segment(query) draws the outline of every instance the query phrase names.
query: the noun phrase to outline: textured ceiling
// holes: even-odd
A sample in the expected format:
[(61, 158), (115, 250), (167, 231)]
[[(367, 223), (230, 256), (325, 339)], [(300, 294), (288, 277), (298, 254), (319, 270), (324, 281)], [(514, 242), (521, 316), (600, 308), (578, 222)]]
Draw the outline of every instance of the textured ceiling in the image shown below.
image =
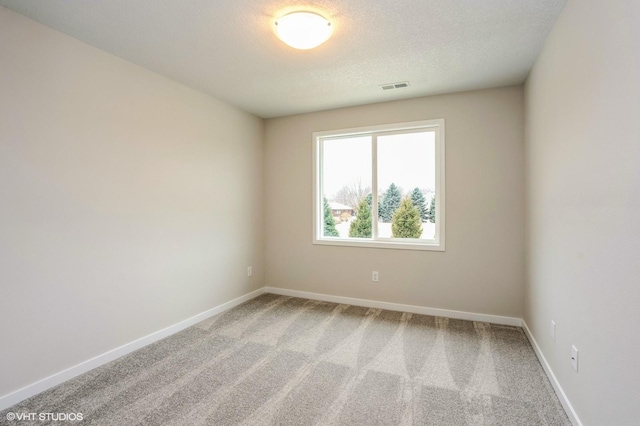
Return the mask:
[[(305, 2), (270, 0), (0, 0), (0, 4), (92, 45), (265, 118), (412, 97), (518, 84), (523, 82), (566, 0), (325, 0)], [(293, 9), (317, 11), (329, 18), (334, 26), (333, 36), (323, 45), (310, 51), (299, 51), (286, 46), (275, 37), (272, 21)], [(384, 91), (378, 85), (408, 80), (411, 87)]]

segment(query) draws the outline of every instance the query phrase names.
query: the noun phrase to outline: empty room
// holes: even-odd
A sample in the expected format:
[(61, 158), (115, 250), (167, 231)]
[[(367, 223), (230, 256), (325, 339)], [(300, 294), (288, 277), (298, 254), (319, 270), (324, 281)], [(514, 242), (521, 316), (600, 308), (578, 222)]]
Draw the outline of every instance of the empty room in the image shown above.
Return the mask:
[(640, 425), (640, 2), (633, 0), (340, 1), (210, 0), (0, 0), (0, 424), (185, 425)]

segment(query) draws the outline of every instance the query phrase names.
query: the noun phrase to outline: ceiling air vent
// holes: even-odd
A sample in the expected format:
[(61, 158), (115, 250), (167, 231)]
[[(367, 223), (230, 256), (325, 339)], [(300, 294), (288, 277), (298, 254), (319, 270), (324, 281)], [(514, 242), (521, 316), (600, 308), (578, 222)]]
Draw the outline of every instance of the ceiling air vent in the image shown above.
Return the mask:
[(380, 87), (384, 90), (396, 89), (408, 87), (409, 85), (409, 81), (405, 81), (403, 82), (392, 83), (380, 85)]

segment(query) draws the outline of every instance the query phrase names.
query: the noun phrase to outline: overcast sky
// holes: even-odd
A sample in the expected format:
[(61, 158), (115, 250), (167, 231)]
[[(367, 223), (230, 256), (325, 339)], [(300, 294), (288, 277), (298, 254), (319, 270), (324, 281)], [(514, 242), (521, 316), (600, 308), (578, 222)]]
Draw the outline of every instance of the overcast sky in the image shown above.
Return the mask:
[[(406, 193), (411, 191), (416, 187), (423, 189), (435, 189), (435, 154), (434, 150), (435, 138), (434, 132), (426, 132), (392, 135), (378, 136), (378, 186), (379, 192), (385, 191), (393, 181), (399, 187)], [(363, 186), (371, 186), (371, 172), (372, 164), (371, 141), (370, 136), (330, 140), (325, 140), (323, 145), (324, 185), (324, 192), (330, 199), (342, 186), (361, 180)]]

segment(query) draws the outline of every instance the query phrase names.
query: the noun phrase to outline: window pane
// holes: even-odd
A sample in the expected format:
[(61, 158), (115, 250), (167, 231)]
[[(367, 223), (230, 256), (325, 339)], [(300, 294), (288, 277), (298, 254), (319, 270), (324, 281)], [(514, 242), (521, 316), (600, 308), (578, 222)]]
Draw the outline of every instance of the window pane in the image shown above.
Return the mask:
[(378, 237), (383, 238), (406, 238), (435, 239), (435, 211), (432, 205), (435, 199), (435, 131), (407, 133), (379, 136), (377, 140), (378, 216)]
[(323, 209), (322, 237), (338, 236), (342, 238), (371, 238), (372, 223), (370, 206), (371, 200), (371, 181), (372, 165), (371, 136), (330, 139), (324, 139), (322, 145), (322, 190), (323, 196), (327, 201)]

